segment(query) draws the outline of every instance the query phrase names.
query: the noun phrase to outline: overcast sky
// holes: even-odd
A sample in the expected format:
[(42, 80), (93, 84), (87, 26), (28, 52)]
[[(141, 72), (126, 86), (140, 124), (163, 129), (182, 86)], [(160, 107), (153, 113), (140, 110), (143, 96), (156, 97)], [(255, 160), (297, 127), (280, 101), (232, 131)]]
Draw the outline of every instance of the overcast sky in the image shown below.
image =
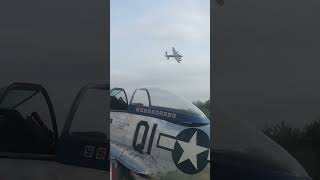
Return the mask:
[(27, 1), (21, 0), (5, 0), (0, 2), (0, 20), (1, 24), (0, 29), (0, 86), (7, 85), (13, 82), (27, 82), (38, 83), (44, 86), (48, 91), (53, 103), (57, 117), (58, 127), (62, 127), (71, 104), (77, 93), (81, 87), (89, 82), (105, 82), (108, 78), (108, 66), (107, 39), (108, 35), (107, 26), (107, 18), (108, 10), (105, 1), (95, 0), (90, 1), (84, 0), (31, 0)]
[(225, 6), (217, 9), (213, 22), (214, 30), (214, 65), (213, 74), (214, 98), (233, 120), (248, 120), (261, 128), (268, 123), (275, 123), (284, 120), (296, 127), (300, 127), (320, 116), (320, 52), (320, 20), (320, 2), (315, 0), (304, 2), (297, 0), (285, 0), (281, 1), (273, 0), (225, 0)]
[[(129, 97), (135, 88), (146, 86), (160, 87), (181, 95), (192, 101), (199, 100), (208, 100), (210, 96), (210, 13), (209, 0), (163, 0), (159, 1), (137, 0), (133, 1), (129, 0), (111, 0), (111, 21), (110, 25), (111, 31), (110, 66), (111, 73), (110, 75), (111, 87), (122, 87), (129, 90)], [(183, 55), (182, 62), (179, 64), (171, 58), (169, 62), (164, 55), (166, 50), (170, 55), (172, 45)]]

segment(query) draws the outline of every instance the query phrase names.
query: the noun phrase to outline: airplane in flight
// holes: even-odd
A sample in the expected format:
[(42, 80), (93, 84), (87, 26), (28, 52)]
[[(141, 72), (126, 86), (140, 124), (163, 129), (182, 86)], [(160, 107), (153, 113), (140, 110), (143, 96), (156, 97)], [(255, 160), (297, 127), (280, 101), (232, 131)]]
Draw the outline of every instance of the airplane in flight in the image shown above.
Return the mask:
[(177, 52), (173, 46), (172, 48), (173, 54), (172, 55), (168, 55), (167, 52), (167, 50), (165, 56), (168, 60), (170, 57), (174, 57), (177, 62), (180, 63), (181, 62), (181, 58), (184, 57), (178, 53), (178, 50)]
[(110, 92), (110, 116), (111, 120), (110, 127), (110, 166), (111, 180), (126, 179), (182, 179), (189, 180), (194, 179), (205, 180), (210, 179), (210, 151), (209, 147), (210, 139), (210, 121), (199, 109), (190, 102), (181, 97), (170, 92), (159, 88), (139, 88), (135, 90), (129, 103), (125, 90), (121, 88), (113, 88)]

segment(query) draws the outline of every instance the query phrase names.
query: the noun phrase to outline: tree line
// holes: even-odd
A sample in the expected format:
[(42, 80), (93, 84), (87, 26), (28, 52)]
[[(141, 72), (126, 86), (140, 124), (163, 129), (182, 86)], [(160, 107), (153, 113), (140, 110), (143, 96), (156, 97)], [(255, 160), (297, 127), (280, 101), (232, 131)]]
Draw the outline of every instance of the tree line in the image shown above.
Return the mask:
[(199, 100), (196, 101), (192, 103), (199, 108), (209, 119), (211, 119), (210, 106), (210, 100), (209, 100), (203, 102)]
[(294, 128), (284, 121), (278, 124), (272, 126), (266, 127), (262, 130), (265, 134), (280, 145), (290, 153), (304, 168), (313, 179), (320, 179), (320, 117), (311, 123), (302, 128)]
[[(271, 126), (267, 126), (261, 131), (266, 135), (281, 146), (295, 158), (304, 168), (310, 176), (314, 179), (320, 179), (320, 118), (317, 118), (309, 124), (301, 128), (297, 128), (291, 127), (287, 122), (283, 121), (277, 124)], [(210, 105), (210, 100), (204, 101), (205, 102), (199, 100), (192, 103), (196, 106), (211, 120)]]

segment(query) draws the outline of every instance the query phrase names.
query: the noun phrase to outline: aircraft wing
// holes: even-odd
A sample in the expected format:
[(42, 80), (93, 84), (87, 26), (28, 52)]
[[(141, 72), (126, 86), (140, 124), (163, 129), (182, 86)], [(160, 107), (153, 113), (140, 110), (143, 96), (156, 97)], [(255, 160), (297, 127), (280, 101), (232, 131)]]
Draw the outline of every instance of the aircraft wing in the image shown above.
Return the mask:
[(125, 146), (117, 143), (110, 142), (110, 158), (111, 160), (115, 160), (133, 172), (139, 174), (147, 175), (151, 175), (152, 173), (152, 169), (155, 169), (155, 163), (151, 163), (154, 161), (152, 159), (148, 159), (148, 157), (133, 150), (132, 151)]
[(172, 47), (173, 55), (174, 56), (178, 55), (177, 54), (177, 52), (174, 47)]
[(173, 55), (173, 56), (179, 64), (181, 60), (181, 58), (182, 56), (179, 54), (178, 53), (175, 49), (176, 48), (172, 47)]

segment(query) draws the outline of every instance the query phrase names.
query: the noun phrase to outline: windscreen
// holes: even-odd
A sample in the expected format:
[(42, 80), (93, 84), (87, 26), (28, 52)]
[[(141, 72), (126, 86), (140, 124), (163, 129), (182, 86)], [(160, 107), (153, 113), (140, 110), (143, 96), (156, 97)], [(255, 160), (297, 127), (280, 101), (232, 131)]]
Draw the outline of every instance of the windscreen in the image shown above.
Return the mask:
[(34, 112), (36, 112), (40, 117), (42, 122), (52, 131), (53, 131), (52, 121), (48, 105), (44, 97), (40, 91), (31, 90), (19, 89), (9, 89), (9, 92), (8, 90), (0, 103), (0, 109), (8, 109), (17, 110), (22, 116), (22, 117), (26, 119), (28, 115), (29, 116)]
[(5, 95), (0, 103), (0, 108), (10, 109), (14, 109), (17, 106), (25, 101), (26, 101), (30, 98), (35, 94), (38, 92), (31, 90), (9, 90)]
[(190, 102), (184, 98), (174, 94), (168, 91), (158, 88), (148, 88), (148, 91), (150, 95), (151, 106), (156, 107), (160, 107), (178, 110), (185, 112), (185, 113), (189, 113), (205, 117), (204, 113), (201, 111), (195, 106)]
[(126, 95), (124, 91), (125, 90), (119, 89), (112, 89), (110, 93), (110, 106), (111, 110), (123, 111), (127, 110), (127, 108), (128, 104)]

